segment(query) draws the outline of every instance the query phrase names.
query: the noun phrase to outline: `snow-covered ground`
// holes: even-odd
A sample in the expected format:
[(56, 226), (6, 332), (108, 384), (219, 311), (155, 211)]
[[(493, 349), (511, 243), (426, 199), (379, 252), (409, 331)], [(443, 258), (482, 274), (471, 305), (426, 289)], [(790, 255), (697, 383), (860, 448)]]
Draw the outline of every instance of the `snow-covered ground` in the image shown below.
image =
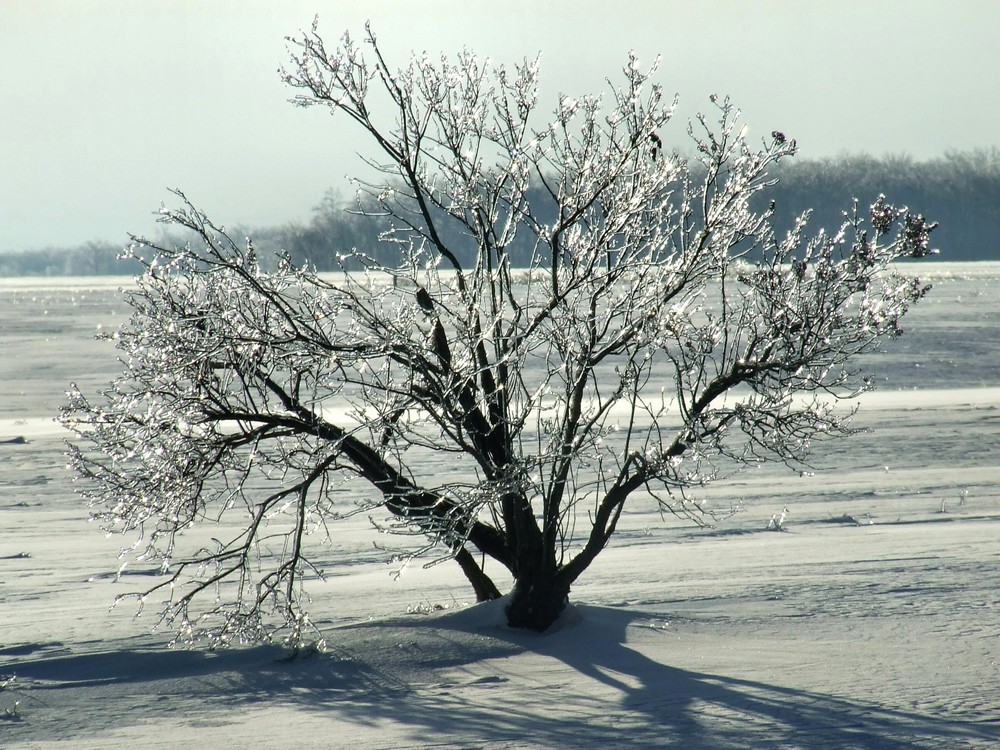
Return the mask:
[[(572, 592), (576, 604), (557, 631), (539, 637), (505, 629), (497, 603), (469, 608), (469, 592), (454, 564), (408, 568), (399, 579), (375, 550), (364, 518), (338, 527), (335, 544), (344, 566), (315, 587), (312, 613), (324, 630), (330, 650), (289, 660), (280, 648), (268, 646), (212, 652), (168, 648), (169, 633), (151, 632), (151, 614), (135, 620), (129, 602), (109, 613), (114, 594), (139, 587), (138, 574), (115, 580), (119, 542), (90, 525), (63, 463), (61, 430), (52, 420), (71, 380), (92, 394), (115, 373), (115, 351), (91, 335), (121, 323), (128, 312), (112, 281), (0, 280), (0, 442), (0, 461), (0, 748), (168, 748), (217, 745), (229, 748), (540, 748), (551, 747), (800, 748), (1000, 748), (1000, 264), (926, 265), (936, 289), (904, 322), (908, 333), (884, 356), (869, 360), (882, 389), (865, 397), (856, 424), (874, 431), (822, 446), (811, 474), (769, 466), (714, 485), (703, 495), (714, 507), (744, 509), (710, 530), (661, 521), (652, 505), (634, 504), (619, 535)], [(764, 531), (770, 517), (787, 508), (784, 533)]]

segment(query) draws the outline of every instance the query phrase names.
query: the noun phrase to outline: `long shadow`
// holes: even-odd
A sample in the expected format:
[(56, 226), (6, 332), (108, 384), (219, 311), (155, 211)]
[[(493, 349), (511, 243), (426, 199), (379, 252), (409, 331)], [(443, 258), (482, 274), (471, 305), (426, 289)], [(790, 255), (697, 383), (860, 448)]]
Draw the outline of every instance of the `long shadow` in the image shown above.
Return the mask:
[(648, 614), (629, 610), (579, 605), (582, 618), (590, 623), (588, 634), (596, 637), (592, 648), (586, 649), (573, 642), (571, 629), (567, 638), (536, 638), (533, 643), (520, 633), (511, 637), (540, 653), (559, 659), (574, 670), (622, 693), (621, 710), (641, 713), (649, 724), (639, 729), (639, 740), (651, 747), (704, 748), (790, 747), (817, 748), (878, 748), (887, 750), (954, 747), (973, 741), (1000, 747), (1000, 723), (967, 721), (881, 706), (874, 703), (732, 677), (680, 669), (657, 662), (627, 645), (627, 629), (638, 620), (649, 620)]
[[(392, 719), (418, 745), (423, 742), (469, 747), (508, 742), (520, 747), (803, 748), (883, 749), (940, 748), (971, 745), (1000, 747), (1000, 724), (937, 716), (750, 680), (674, 668), (654, 661), (626, 644), (628, 627), (649, 615), (622, 609), (580, 606), (582, 622), (551, 635), (537, 636), (500, 628), (470, 628), (460, 620), (410, 618), (331, 631), (331, 652), (288, 661), (276, 646), (213, 652), (142, 648), (75, 654), (58, 649), (24, 647), (8, 651), (0, 672), (16, 671), (18, 679), (43, 691), (90, 687), (81, 699), (92, 700), (107, 685), (120, 695), (124, 686), (135, 694), (185, 695), (206, 714), (224, 706), (277, 705), (325, 713), (364, 727)], [(531, 654), (564, 665), (555, 674), (519, 674), (516, 655)], [(474, 665), (474, 678), (462, 679), (462, 665)], [(591, 679), (611, 689), (594, 692)], [(97, 734), (102, 725), (78, 727)]]

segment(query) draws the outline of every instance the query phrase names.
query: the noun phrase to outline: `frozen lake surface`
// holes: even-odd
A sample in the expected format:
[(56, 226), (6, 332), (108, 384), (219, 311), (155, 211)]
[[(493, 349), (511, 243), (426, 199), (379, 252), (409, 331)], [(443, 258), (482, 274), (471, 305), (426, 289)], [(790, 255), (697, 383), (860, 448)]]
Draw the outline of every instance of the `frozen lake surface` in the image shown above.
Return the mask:
[[(148, 748), (222, 744), (235, 748), (427, 747), (926, 748), (1000, 748), (1000, 264), (913, 265), (936, 288), (904, 321), (906, 335), (866, 362), (880, 389), (864, 397), (856, 424), (871, 431), (821, 447), (812, 472), (802, 476), (770, 465), (712, 485), (703, 495), (714, 507), (744, 509), (710, 530), (660, 520), (653, 503), (634, 502), (615, 540), (573, 590), (576, 607), (558, 632), (533, 637), (501, 627), (496, 606), (466, 607), (471, 595), (455, 565), (412, 567), (397, 581), (362, 517), (338, 526), (331, 547), (332, 576), (313, 587), (313, 615), (327, 634), (330, 652), (286, 662), (276, 646), (211, 653), (168, 649), (166, 633), (150, 633), (151, 617), (134, 620), (129, 603), (108, 613), (114, 595), (143, 585), (126, 575), (115, 581), (119, 543), (90, 525), (64, 465), (62, 431), (53, 421), (70, 380), (94, 394), (117, 372), (114, 348), (92, 336), (121, 324), (129, 312), (118, 290), (128, 279), (0, 280), (0, 439), (25, 438), (0, 449), (0, 748)], [(769, 517), (787, 507), (787, 533), (765, 532)]]

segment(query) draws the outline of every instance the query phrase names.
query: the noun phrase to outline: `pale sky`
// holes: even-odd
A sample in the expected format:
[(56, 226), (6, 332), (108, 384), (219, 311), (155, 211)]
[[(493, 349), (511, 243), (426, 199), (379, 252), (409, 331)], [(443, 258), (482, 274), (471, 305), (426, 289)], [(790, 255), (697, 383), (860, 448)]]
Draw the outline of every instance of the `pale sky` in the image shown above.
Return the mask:
[(681, 144), (687, 116), (706, 107), (708, 94), (731, 95), (755, 135), (781, 130), (799, 141), (802, 159), (861, 152), (931, 158), (950, 150), (1000, 146), (1000, 2), (993, 0), (496, 0), (58, 0), (0, 0), (0, 251), (77, 245), (92, 240), (126, 241), (127, 232), (156, 233), (152, 214), (162, 202), (175, 203), (167, 188), (180, 188), (219, 224), (261, 226), (308, 220), (327, 188), (350, 192), (344, 175), (366, 173), (356, 153), (367, 146), (347, 119), (293, 107), (276, 71), (288, 59), (284, 37), (307, 27), (318, 12), (321, 32), (331, 45), (347, 29), (359, 37), (369, 18), (386, 54), (403, 66), (412, 52), (453, 52), (464, 46), (508, 65), (542, 52), (542, 97), (547, 111), (559, 92), (579, 94), (603, 90), (634, 48), (645, 64), (662, 55), (658, 79), (668, 91), (680, 93), (682, 114), (662, 136)]

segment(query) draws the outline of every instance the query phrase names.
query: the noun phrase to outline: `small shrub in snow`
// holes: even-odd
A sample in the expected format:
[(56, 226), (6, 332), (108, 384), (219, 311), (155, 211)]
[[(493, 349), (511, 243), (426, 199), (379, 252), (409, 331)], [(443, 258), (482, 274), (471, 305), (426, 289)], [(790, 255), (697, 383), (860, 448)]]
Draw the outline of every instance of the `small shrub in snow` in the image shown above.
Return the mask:
[(15, 721), (20, 720), (20, 701), (12, 697), (12, 686), (17, 678), (14, 674), (8, 677), (0, 676), (0, 719), (11, 721)]
[(785, 531), (785, 522), (788, 512), (788, 508), (785, 506), (779, 514), (772, 514), (765, 529), (771, 531)]
[[(354, 123), (379, 151), (371, 175), (358, 183), (360, 210), (377, 213), (398, 259), (344, 246), (342, 276), (320, 275), (285, 258), (262, 265), (251, 240), (231, 236), (178, 193), (180, 207), (162, 210), (162, 220), (192, 238), (182, 245), (136, 238), (133, 254), (146, 268), (128, 297), (132, 318), (112, 337), (121, 351), (124, 374), (96, 398), (73, 387), (61, 420), (78, 435), (69, 452), (83, 492), (105, 528), (138, 537), (123, 554), (155, 566), (163, 576), (139, 598), (155, 603), (186, 640), (208, 635), (214, 645), (268, 637), (277, 630), (296, 642), (309, 627), (307, 585), (333, 563), (326, 541), (331, 524), (361, 512), (372, 517), (377, 531), (400, 535), (406, 558), (455, 559), (480, 600), (496, 599), (512, 581), (505, 609), (509, 624), (544, 631), (566, 607), (571, 587), (613, 538), (624, 509), (635, 497), (697, 522), (712, 512), (687, 494), (746, 465), (775, 460), (797, 468), (819, 441), (850, 434), (849, 417), (832, 402), (871, 387), (852, 362), (902, 331), (900, 319), (928, 290), (919, 280), (893, 272), (893, 260), (928, 255), (932, 223), (881, 198), (867, 210), (855, 203), (835, 231), (808, 234), (805, 214), (790, 233), (776, 234), (766, 199), (770, 168), (797, 152), (796, 141), (778, 132), (752, 138), (730, 99), (711, 96), (709, 112), (675, 131), (672, 100), (633, 55), (607, 96), (559, 97), (547, 115), (539, 99), (537, 60), (504, 69), (465, 51), (453, 60), (420, 56), (395, 69), (372, 33), (330, 49), (314, 27), (291, 42), (292, 62), (284, 77), (303, 107), (319, 107)], [(513, 266), (513, 247), (529, 249), (524, 269)]]

